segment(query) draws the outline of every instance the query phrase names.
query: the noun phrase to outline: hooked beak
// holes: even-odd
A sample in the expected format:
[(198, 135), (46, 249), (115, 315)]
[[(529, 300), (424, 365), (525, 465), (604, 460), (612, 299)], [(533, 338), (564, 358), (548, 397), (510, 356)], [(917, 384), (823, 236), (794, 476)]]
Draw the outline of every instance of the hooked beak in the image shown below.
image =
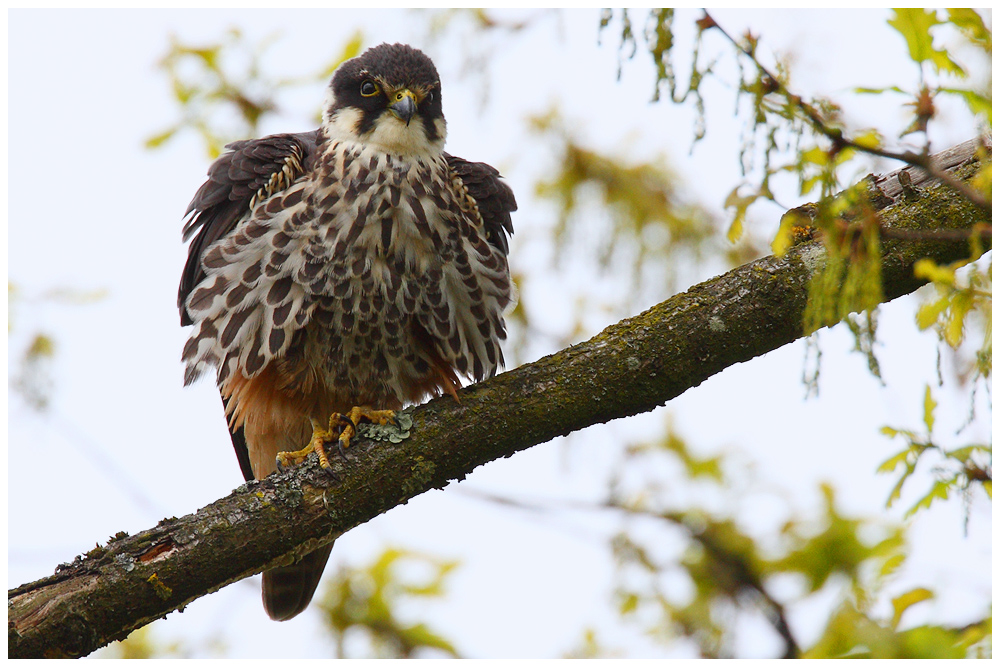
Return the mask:
[(394, 98), (395, 102), (388, 107), (398, 119), (403, 121), (408, 125), (417, 108), (415, 97), (413, 93), (408, 89), (403, 89), (395, 93)]

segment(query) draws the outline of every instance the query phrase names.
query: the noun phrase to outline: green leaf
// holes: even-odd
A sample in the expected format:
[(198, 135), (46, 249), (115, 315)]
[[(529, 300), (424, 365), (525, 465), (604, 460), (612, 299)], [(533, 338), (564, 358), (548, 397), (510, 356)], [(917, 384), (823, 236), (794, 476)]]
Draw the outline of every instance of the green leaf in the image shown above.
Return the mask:
[(443, 651), (454, 657), (458, 657), (458, 653), (452, 644), (439, 635), (433, 632), (424, 623), (420, 623), (412, 626), (400, 629), (399, 633), (400, 637), (407, 646), (417, 648), (422, 647), (435, 648)]
[(978, 451), (989, 453), (991, 453), (991, 447), (983, 445), (970, 445), (961, 447), (945, 452), (945, 455), (964, 464), (968, 461), (972, 454)]
[(750, 195), (743, 196), (739, 195), (739, 185), (727, 195), (724, 204), (725, 208), (734, 208), (735, 211), (733, 220), (727, 232), (727, 239), (732, 243), (737, 242), (742, 235), (743, 231), (743, 225), (748, 207), (758, 199), (759, 194), (755, 193)]
[(942, 296), (941, 298), (931, 303), (926, 303), (920, 306), (917, 313), (916, 320), (920, 330), (926, 330), (935, 324), (938, 320), (941, 314), (946, 311), (951, 302), (948, 296)]
[(877, 468), (877, 472), (883, 474), (889, 473), (896, 469), (901, 464), (905, 464), (907, 458), (910, 453), (910, 449), (905, 449), (882, 462)]
[(629, 592), (623, 596), (619, 606), (619, 614), (623, 616), (627, 615), (633, 612), (638, 608), (639, 598), (635, 593)]
[(683, 439), (674, 431), (672, 425), (668, 425), (668, 432), (662, 443), (662, 447), (676, 456), (684, 466), (689, 476), (693, 479), (704, 477), (721, 482), (723, 478), (722, 466), (720, 457), (699, 458), (691, 453)]
[(917, 261), (914, 265), (914, 276), (918, 278), (926, 279), (933, 282), (948, 285), (955, 285), (955, 269), (951, 267), (939, 265), (932, 260), (926, 258)]
[(55, 352), (55, 342), (50, 336), (40, 333), (35, 335), (31, 343), (25, 353), (25, 357), (28, 361), (54, 357)]
[(945, 71), (956, 74), (964, 74), (964, 70), (950, 58), (946, 51), (933, 48), (933, 38), (930, 32), (931, 28), (942, 23), (938, 18), (935, 11), (918, 8), (894, 9), (895, 16), (887, 22), (902, 35), (906, 41), (910, 57), (915, 62), (919, 64), (930, 62), (939, 71)]
[(329, 63), (318, 76), (321, 79), (328, 79), (338, 67), (344, 62), (359, 55), (364, 42), (364, 35), (362, 31), (356, 30), (351, 36), (345, 44), (340, 54), (331, 61)]
[(988, 124), (992, 126), (992, 102), (991, 97), (976, 91), (972, 90), (956, 88), (940, 88), (937, 92), (959, 96), (964, 100), (971, 113), (984, 116)]
[(923, 417), (924, 423), (927, 428), (928, 436), (932, 433), (935, 421), (934, 412), (938, 404), (933, 398), (930, 386), (925, 384), (925, 392), (923, 406)]
[(888, 577), (899, 569), (906, 560), (906, 555), (903, 553), (896, 553), (885, 560), (882, 565), (879, 571), (881, 577)]
[(891, 508), (896, 501), (901, 497), (901, 490), (912, 471), (908, 469), (900, 478), (891, 490), (886, 502), (886, 508)]
[(745, 210), (741, 212), (737, 212), (727, 232), (727, 240), (732, 243), (736, 243), (743, 235), (743, 225)]
[(949, 317), (944, 332), (944, 338), (953, 349), (958, 347), (964, 337), (964, 326), (965, 318), (972, 309), (974, 304), (971, 292), (966, 289), (955, 294), (952, 300)]
[(935, 50), (932, 55), (931, 61), (939, 72), (943, 71), (963, 78), (967, 76), (964, 68), (953, 60), (947, 52), (943, 50)]
[(148, 138), (144, 144), (145, 148), (150, 149), (158, 148), (171, 138), (176, 133), (178, 128), (176, 126), (165, 131)]
[(900, 646), (897, 653), (891, 657), (910, 658), (941, 659), (949, 658), (956, 659), (965, 657), (965, 649), (959, 645), (955, 630), (938, 626), (921, 626), (899, 633)]
[(987, 28), (982, 18), (975, 10), (968, 8), (947, 8), (949, 21), (961, 30), (970, 40), (983, 48), (987, 53), (991, 53), (992, 47), (992, 36), (991, 29)]
[[(882, 135), (876, 130), (869, 130), (854, 137), (852, 141), (863, 148), (874, 149), (880, 149), (883, 145)], [(853, 157), (849, 151), (842, 151), (842, 155), (838, 157), (844, 157), (844, 161)], [(843, 160), (838, 159), (838, 163)]]
[(933, 598), (934, 596), (933, 592), (925, 588), (915, 588), (893, 599), (892, 603), (894, 611), (891, 627), (896, 630), (903, 614), (908, 609), (915, 604)]
[(801, 162), (815, 164), (821, 166), (826, 166), (830, 160), (830, 155), (827, 151), (819, 147), (814, 147), (801, 153)]
[(933, 41), (930, 32), (930, 28), (941, 23), (934, 11), (917, 8), (893, 9), (895, 17), (888, 20), (888, 24), (899, 32), (905, 38), (908, 48), (910, 57), (914, 62), (921, 63), (929, 59), (933, 50)]
[(932, 485), (931, 490), (904, 514), (904, 518), (909, 518), (922, 509), (928, 509), (936, 499), (945, 500), (948, 498), (952, 480), (944, 481), (939, 480)]
[(865, 94), (881, 94), (887, 92), (895, 92), (909, 95), (909, 93), (898, 86), (890, 86), (888, 87), (875, 88), (863, 87), (858, 87), (854, 88), (854, 93)]

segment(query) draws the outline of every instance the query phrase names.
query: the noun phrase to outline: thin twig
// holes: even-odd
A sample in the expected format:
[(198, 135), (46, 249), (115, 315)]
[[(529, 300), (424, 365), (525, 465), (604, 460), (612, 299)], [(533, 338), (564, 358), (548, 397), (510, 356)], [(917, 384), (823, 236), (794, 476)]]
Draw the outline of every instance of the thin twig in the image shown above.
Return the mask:
[(559, 500), (533, 503), (470, 489), (462, 489), (462, 494), (526, 511), (538, 512), (550, 509), (568, 509), (581, 511), (612, 510), (627, 514), (666, 521), (683, 529), (696, 541), (712, 554), (716, 560), (723, 563), (736, 572), (740, 582), (754, 591), (764, 602), (766, 607), (765, 615), (786, 644), (783, 658), (798, 658), (801, 654), (801, 649), (791, 632), (783, 606), (767, 592), (759, 578), (742, 558), (718, 544), (708, 535), (695, 529), (685, 521), (683, 515), (678, 513), (660, 513), (623, 505), (612, 500), (601, 503), (593, 503), (581, 501)]
[(842, 129), (827, 126), (817, 111), (800, 96), (791, 92), (786, 86), (759, 61), (751, 50), (734, 39), (707, 11), (703, 10), (705, 16), (698, 24), (702, 26), (714, 28), (723, 34), (734, 46), (751, 60), (762, 74), (770, 79), (769, 83), (789, 101), (801, 110), (816, 130), (832, 142), (834, 150), (838, 151), (847, 147), (872, 155), (903, 162), (923, 170), (930, 175), (958, 192), (976, 206), (985, 211), (992, 211), (991, 203), (979, 192), (964, 182), (936, 167), (932, 162), (929, 155), (917, 153), (911, 151), (895, 152), (880, 148), (862, 145), (851, 139), (845, 137)]

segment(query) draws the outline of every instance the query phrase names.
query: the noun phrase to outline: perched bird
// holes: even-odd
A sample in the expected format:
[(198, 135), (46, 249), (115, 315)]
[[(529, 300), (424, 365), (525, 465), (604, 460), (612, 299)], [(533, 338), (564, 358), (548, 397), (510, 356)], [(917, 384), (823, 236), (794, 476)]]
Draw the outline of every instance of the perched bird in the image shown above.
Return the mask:
[[(335, 441), (346, 448), (360, 418), (385, 423), (401, 405), (445, 392), (455, 396), (462, 376), (478, 381), (494, 375), (504, 362), (500, 343), (506, 336), (503, 314), (515, 298), (506, 256), (515, 197), (495, 168), (444, 153), (446, 131), (439, 76), (431, 60), (419, 50), (400, 44), (381, 44), (340, 65), (330, 83), (321, 126), (317, 131), (234, 142), (212, 165), (188, 209), (182, 237), (191, 240), (178, 294), (182, 326), (193, 325), (182, 355), (187, 385), (211, 369), (216, 375), (239, 465), (247, 480), (264, 478), (282, 464), (297, 463), (315, 450), (323, 467), (329, 466), (324, 444)], [(264, 572), (262, 597), (267, 614), (276, 621), (290, 619), (308, 607), (333, 545), (325, 545), (291, 565)]]

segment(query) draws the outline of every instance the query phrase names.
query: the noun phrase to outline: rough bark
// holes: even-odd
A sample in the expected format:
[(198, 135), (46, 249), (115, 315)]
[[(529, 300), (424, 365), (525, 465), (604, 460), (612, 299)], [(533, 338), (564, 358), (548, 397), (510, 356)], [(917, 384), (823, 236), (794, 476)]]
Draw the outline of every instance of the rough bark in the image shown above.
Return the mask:
[[(8, 657), (60, 657), (84, 655), (225, 585), (293, 559), (425, 491), (460, 480), (480, 465), (588, 426), (654, 409), (735, 363), (743, 362), (801, 338), (808, 281), (824, 260), (823, 243), (814, 241), (795, 246), (784, 256), (759, 259), (677, 295), (639, 315), (609, 327), (594, 338), (461, 391), (459, 405), (448, 396), (406, 411), (413, 423), (408, 436), (396, 443), (360, 439), (345, 458), (332, 457), (333, 470), (320, 470), (313, 456), (303, 465), (239, 487), (228, 496), (186, 517), (165, 519), (157, 526), (132, 537), (124, 534), (56, 569), (55, 575), (9, 590)], [(911, 168), (911, 182), (920, 189), (902, 191), (896, 173), (871, 180), (884, 196), (875, 198), (885, 228), (908, 233), (884, 237), (882, 274), (885, 301), (911, 292), (923, 283), (913, 276), (913, 263), (926, 256), (942, 264), (970, 256), (968, 232), (977, 225), (989, 224), (992, 218), (944, 186), (928, 182)], [(974, 141), (942, 153), (938, 165), (965, 179), (976, 171)], [(983, 248), (991, 248), (990, 227), (985, 228)], [(942, 238), (935, 230), (953, 230)]]

